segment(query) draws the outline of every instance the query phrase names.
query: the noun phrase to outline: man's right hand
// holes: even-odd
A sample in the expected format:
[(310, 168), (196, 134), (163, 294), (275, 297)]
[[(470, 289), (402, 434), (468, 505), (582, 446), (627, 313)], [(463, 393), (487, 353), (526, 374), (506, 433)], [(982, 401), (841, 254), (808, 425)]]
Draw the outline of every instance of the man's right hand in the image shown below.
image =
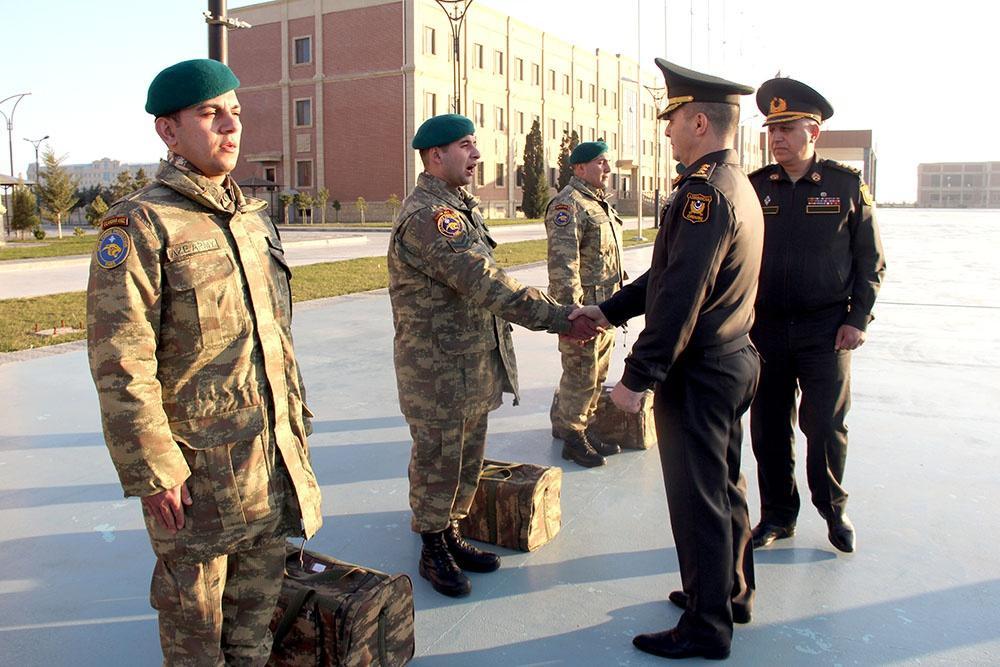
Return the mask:
[(184, 513), (183, 506), (191, 506), (193, 502), (185, 482), (182, 482), (179, 486), (142, 498), (141, 502), (158, 523), (171, 534), (176, 534), (176, 532), (184, 527)]
[(585, 317), (593, 321), (594, 325), (602, 331), (613, 328), (611, 324), (597, 305), (588, 305), (578, 307), (568, 315), (569, 320), (574, 321), (581, 317)]

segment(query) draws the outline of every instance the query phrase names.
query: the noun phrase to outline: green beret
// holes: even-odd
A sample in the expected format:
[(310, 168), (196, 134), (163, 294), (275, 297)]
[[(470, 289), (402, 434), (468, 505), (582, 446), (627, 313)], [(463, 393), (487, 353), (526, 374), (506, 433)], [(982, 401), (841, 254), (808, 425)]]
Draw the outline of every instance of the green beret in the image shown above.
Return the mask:
[(456, 114), (444, 114), (430, 118), (423, 122), (412, 139), (411, 145), (414, 150), (422, 150), (449, 144), (468, 135), (475, 135), (475, 124), (467, 117)]
[(600, 156), (608, 151), (608, 146), (606, 142), (602, 140), (588, 142), (583, 142), (577, 145), (570, 154), (569, 164), (579, 164), (589, 162)]
[(239, 87), (240, 82), (228, 66), (215, 60), (207, 59), (194, 59), (180, 62), (164, 69), (155, 77), (149, 87), (145, 109), (149, 113), (157, 117), (163, 116), (213, 98)]

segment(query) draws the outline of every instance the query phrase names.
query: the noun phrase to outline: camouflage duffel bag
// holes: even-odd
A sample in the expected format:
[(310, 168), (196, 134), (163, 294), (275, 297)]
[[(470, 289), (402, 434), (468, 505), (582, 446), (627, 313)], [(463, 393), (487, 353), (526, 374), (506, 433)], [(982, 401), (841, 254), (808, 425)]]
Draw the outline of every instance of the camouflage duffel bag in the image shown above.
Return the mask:
[(653, 413), (653, 393), (648, 391), (643, 395), (639, 412), (634, 414), (622, 411), (612, 401), (610, 395), (612, 387), (604, 386), (593, 418), (589, 427), (602, 441), (617, 444), (623, 449), (646, 450), (657, 443), (657, 438)]
[(285, 575), (281, 593), (271, 622), (274, 644), (268, 665), (277, 667), (350, 666), (366, 666), (393, 667), (405, 665), (414, 656), (414, 611), (411, 579), (405, 574), (391, 575), (344, 562), (287, 544)]
[(560, 501), (562, 474), (561, 468), (522, 463), (509, 463), (486, 459), (484, 463), (479, 485), (467, 517), (461, 521), (460, 530), (464, 537), (522, 551), (532, 551), (554, 538), (561, 528), (561, 510)]

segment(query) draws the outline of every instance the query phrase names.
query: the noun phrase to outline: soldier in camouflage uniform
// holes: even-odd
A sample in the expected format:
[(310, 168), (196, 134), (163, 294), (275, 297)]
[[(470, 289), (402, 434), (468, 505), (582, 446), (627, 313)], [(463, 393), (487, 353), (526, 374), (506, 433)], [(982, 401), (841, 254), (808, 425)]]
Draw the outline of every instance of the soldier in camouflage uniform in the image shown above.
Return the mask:
[[(569, 156), (574, 176), (547, 206), (545, 223), (548, 240), (548, 293), (559, 302), (583, 305), (599, 304), (620, 290), (624, 277), (621, 261), (621, 219), (605, 196), (604, 190), (610, 170), (607, 158), (608, 145), (603, 141), (580, 143)], [(614, 342), (614, 329), (608, 329), (586, 343), (563, 339), (559, 343), (563, 371), (551, 411), (553, 436), (564, 440), (562, 456), (586, 467), (605, 465), (605, 456), (618, 453), (620, 449), (617, 443), (605, 443), (587, 428), (596, 411), (604, 380), (607, 376)]]
[(88, 353), (99, 397), (105, 438), (126, 496), (140, 496), (147, 530), (157, 559), (151, 586), (151, 604), (158, 612), (164, 663), (170, 665), (264, 664), (272, 649), (268, 626), (282, 582), (286, 537), (312, 535), (321, 524), (320, 491), (309, 461), (306, 437), (309, 414), (292, 345), (290, 275), (277, 232), (267, 218), (263, 201), (245, 198), (229, 174), (236, 164), (241, 132), (236, 78), (226, 65), (210, 60), (184, 61), (161, 72), (151, 84), (146, 107), (170, 153), (151, 184), (115, 203), (103, 220), (88, 284)]
[(479, 158), (472, 121), (462, 116), (449, 114), (428, 119), (418, 130), (411, 145), (420, 152), (425, 171), (419, 175), (417, 185), (403, 203), (392, 230), (388, 253), (389, 289), (395, 330), (394, 357), (400, 406), (409, 425), (413, 443), (409, 472), (413, 530), (422, 534), (423, 546), (418, 570), (442, 595), (457, 596), (469, 594), (472, 585), (462, 571), (489, 572), (499, 568), (499, 557), (468, 545), (458, 532), (458, 520), (466, 516), (478, 486), (484, 454), (488, 412), (500, 406), (502, 391), (512, 392), (518, 402), (516, 367), (508, 319), (531, 329), (572, 334), (580, 339), (594, 336), (591, 325), (573, 330), (567, 316), (574, 308), (560, 305), (541, 291), (520, 284), (497, 266), (492, 253), (494, 243), (478, 208), (478, 200), (461, 187), (470, 184)]

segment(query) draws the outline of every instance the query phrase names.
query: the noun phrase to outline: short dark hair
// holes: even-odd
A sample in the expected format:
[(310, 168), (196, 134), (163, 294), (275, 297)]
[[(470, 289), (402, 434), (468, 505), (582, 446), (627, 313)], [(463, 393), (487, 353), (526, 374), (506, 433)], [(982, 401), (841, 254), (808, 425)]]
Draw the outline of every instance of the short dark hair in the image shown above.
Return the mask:
[(691, 115), (701, 113), (705, 115), (715, 134), (721, 138), (728, 138), (734, 135), (737, 129), (739, 120), (739, 107), (726, 103), (704, 102), (691, 102), (682, 107)]

